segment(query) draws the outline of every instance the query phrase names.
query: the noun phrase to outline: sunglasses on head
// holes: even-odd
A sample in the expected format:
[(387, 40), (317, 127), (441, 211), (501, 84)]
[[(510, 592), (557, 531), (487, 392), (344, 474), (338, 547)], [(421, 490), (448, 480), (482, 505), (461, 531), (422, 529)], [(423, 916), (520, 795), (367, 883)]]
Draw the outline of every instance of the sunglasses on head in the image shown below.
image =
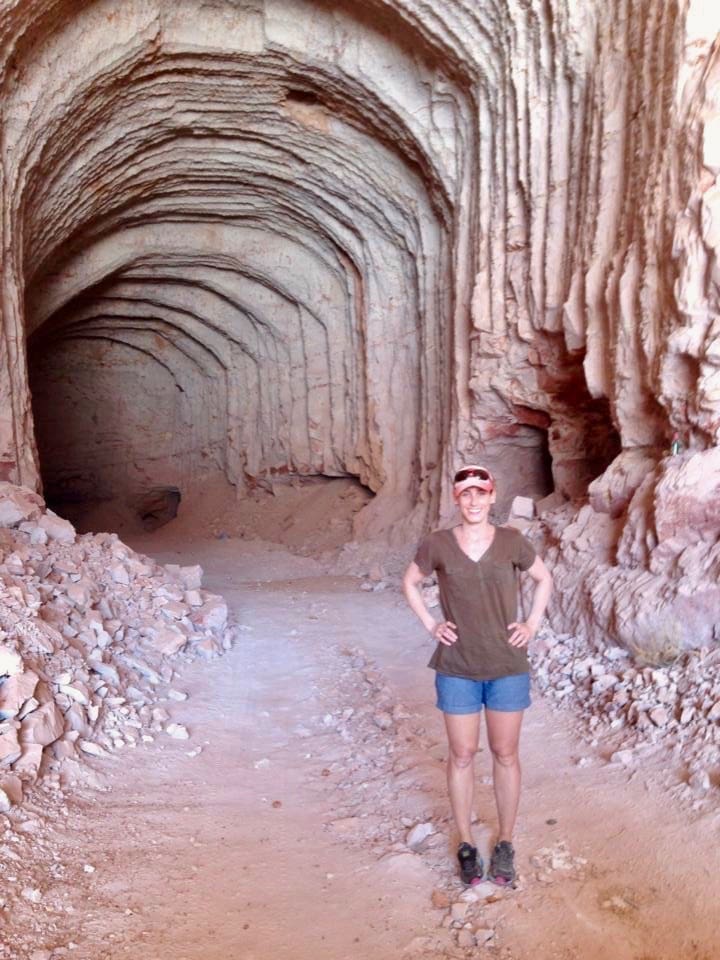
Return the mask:
[(462, 469), (455, 474), (454, 479), (455, 484), (463, 482), (468, 479), (473, 478), (486, 482), (492, 483), (493, 479), (489, 471), (483, 468), (465, 468), (467, 469)]

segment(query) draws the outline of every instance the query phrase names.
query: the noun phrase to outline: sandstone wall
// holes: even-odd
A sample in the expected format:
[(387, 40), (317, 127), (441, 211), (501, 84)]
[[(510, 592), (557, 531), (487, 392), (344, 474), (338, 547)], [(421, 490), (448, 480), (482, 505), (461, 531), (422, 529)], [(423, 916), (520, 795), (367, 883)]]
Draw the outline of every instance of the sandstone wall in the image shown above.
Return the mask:
[[(503, 477), (503, 497), (559, 491), (571, 502), (547, 517), (542, 533), (560, 585), (555, 620), (626, 639), (641, 620), (649, 637), (661, 627), (691, 644), (717, 640), (720, 513), (720, 332), (717, 253), (720, 243), (719, 9), (708, 0), (432, 1), (224, 0), (165, 3), (160, 0), (9, 0), (0, 11), (3, 245), (0, 466), (6, 479), (39, 483), (24, 351), (27, 342), (33, 370), (105, 338), (156, 358), (188, 398), (186, 418), (214, 426), (195, 428), (180, 479), (201, 476), (207, 450), (239, 489), (277, 471), (357, 476), (378, 495), (360, 516), (358, 535), (389, 534), (401, 542), (449, 512), (448, 472), (460, 459), (482, 458)], [(669, 455), (676, 433), (684, 452)]]

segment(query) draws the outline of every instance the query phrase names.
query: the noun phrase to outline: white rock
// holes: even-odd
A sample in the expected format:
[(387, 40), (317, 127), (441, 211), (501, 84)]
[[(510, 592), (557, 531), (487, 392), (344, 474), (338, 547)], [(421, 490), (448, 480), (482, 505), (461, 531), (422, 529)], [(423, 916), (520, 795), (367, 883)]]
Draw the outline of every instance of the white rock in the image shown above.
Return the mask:
[(63, 715), (54, 702), (50, 701), (42, 706), (22, 720), (20, 734), (20, 742), (24, 744), (34, 743), (45, 746), (50, 744), (64, 733), (64, 722)]
[(532, 498), (520, 496), (516, 496), (512, 502), (510, 513), (512, 517), (528, 519), (533, 519), (535, 515), (535, 504)]
[(463, 921), (468, 913), (469, 905), (467, 902), (459, 901), (452, 904), (450, 912), (453, 921)]
[(5, 719), (16, 716), (21, 710), (26, 701), (31, 698), (40, 678), (31, 670), (25, 670), (20, 673), (10, 676), (0, 683), (0, 718)]
[(189, 739), (190, 734), (185, 726), (175, 723), (171, 723), (165, 728), (165, 732), (174, 739), (185, 740)]
[(114, 583), (125, 585), (129, 585), (130, 581), (130, 576), (125, 564), (118, 560), (109, 565), (108, 571)]
[(42, 892), (36, 888), (24, 887), (21, 891), (21, 896), (25, 899), (33, 903), (40, 903), (42, 900)]
[(0, 486), (0, 527), (11, 527), (23, 521), (30, 520), (38, 517), (45, 503), (40, 496), (28, 488), (1, 481)]
[(419, 848), (427, 838), (436, 832), (433, 824), (429, 822), (416, 824), (408, 833), (405, 842), (409, 848), (415, 850)]
[(18, 731), (13, 727), (9, 727), (0, 736), (0, 767), (4, 766), (8, 767), (13, 763), (21, 756), (22, 750), (18, 738)]
[(63, 693), (75, 702), (84, 706), (88, 705), (90, 701), (90, 695), (89, 691), (85, 685), (77, 681), (71, 684), (65, 684), (59, 685), (59, 691)]
[(220, 597), (211, 597), (204, 602), (202, 607), (195, 609), (192, 618), (195, 623), (207, 629), (216, 630), (223, 630), (227, 623), (228, 610), (227, 605)]
[(74, 543), (76, 539), (76, 532), (72, 524), (58, 516), (53, 511), (49, 510), (40, 517), (38, 521), (39, 526), (44, 529), (50, 539), (63, 543), (70, 544)]
[(7, 646), (0, 644), (0, 677), (5, 676), (14, 676), (21, 673), (24, 669), (22, 659), (19, 653), (15, 650)]
[(99, 744), (89, 740), (79, 739), (77, 742), (77, 746), (82, 752), (91, 756), (99, 757), (103, 757), (107, 756), (107, 753)]

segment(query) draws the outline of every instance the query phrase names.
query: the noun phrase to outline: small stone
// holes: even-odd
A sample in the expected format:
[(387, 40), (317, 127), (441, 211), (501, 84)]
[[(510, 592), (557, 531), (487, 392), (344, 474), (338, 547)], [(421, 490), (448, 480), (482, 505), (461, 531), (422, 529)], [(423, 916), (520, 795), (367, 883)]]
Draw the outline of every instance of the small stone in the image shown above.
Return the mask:
[(373, 721), (377, 727), (383, 730), (389, 729), (392, 725), (392, 716), (388, 713), (384, 711), (380, 711), (373, 716)]
[(25, 899), (33, 903), (40, 903), (42, 899), (42, 895), (41, 891), (35, 888), (25, 887), (21, 891), (21, 896)]
[(439, 889), (435, 889), (432, 894), (431, 899), (434, 908), (439, 909), (448, 909), (451, 901), (448, 895), (445, 891)]
[(459, 947), (466, 949), (475, 947), (477, 943), (475, 936), (470, 929), (462, 928), (458, 933), (457, 942)]
[(227, 604), (219, 597), (213, 597), (205, 601), (202, 607), (195, 609), (192, 615), (192, 621), (206, 629), (217, 630), (224, 630), (227, 624), (228, 611)]
[(707, 792), (711, 786), (710, 776), (706, 770), (698, 770), (693, 772), (689, 779), (689, 785), (694, 791), (701, 792)]
[(120, 561), (115, 561), (108, 566), (108, 571), (113, 582), (117, 584), (129, 585), (130, 581), (130, 576), (128, 571), (124, 564)]
[(72, 700), (79, 704), (86, 706), (90, 703), (90, 694), (88, 688), (82, 683), (76, 681), (71, 684), (63, 684), (58, 687), (59, 691), (67, 696)]
[(97, 757), (102, 757), (107, 756), (106, 751), (98, 744), (91, 741), (80, 739), (77, 743), (78, 748), (83, 752), (89, 755)]
[(52, 743), (64, 733), (64, 718), (60, 710), (54, 702), (51, 700), (23, 719), (20, 731), (20, 740), (21, 744), (36, 743), (46, 746)]
[(464, 921), (469, 908), (469, 903), (459, 901), (452, 904), (451, 909), (451, 917), (453, 921)]
[(477, 944), (482, 945), (489, 942), (495, 937), (495, 933), (494, 929), (487, 927), (479, 927), (474, 930), (474, 932)]
[(19, 653), (7, 646), (0, 644), (0, 676), (11, 677), (21, 673), (24, 669), (22, 659)]
[(31, 698), (40, 678), (31, 670), (23, 670), (23, 671), (8, 677), (0, 684), (0, 719), (6, 719), (14, 717), (18, 714), (27, 700)]
[(76, 531), (70, 522), (61, 518), (51, 510), (47, 510), (47, 512), (39, 518), (38, 524), (47, 534), (50, 539), (62, 543), (71, 544), (75, 542), (76, 538)]
[(649, 712), (649, 716), (654, 725), (658, 727), (664, 727), (669, 721), (669, 716), (667, 710), (662, 707), (657, 707)]
[(169, 699), (180, 702), (184, 701), (188, 699), (188, 695), (186, 692), (171, 688), (168, 692)]
[(0, 777), (0, 788), (12, 805), (18, 805), (22, 803), (23, 797), (23, 786), (20, 777), (14, 772)]
[(183, 740), (189, 739), (190, 734), (185, 726), (175, 723), (171, 723), (165, 728), (165, 732), (174, 739)]
[(429, 836), (435, 833), (435, 828), (432, 823), (427, 822), (420, 823), (413, 827), (408, 833), (405, 841), (407, 846), (413, 850), (418, 850)]

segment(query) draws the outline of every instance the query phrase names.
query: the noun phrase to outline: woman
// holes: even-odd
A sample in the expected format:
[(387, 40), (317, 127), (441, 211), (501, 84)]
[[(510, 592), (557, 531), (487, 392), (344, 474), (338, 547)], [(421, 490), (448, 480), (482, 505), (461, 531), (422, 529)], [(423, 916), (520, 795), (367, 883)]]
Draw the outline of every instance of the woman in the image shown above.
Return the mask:
[[(428, 665), (436, 670), (437, 706), (443, 711), (449, 746), (447, 777), (450, 802), (460, 841), (457, 855), (462, 879), (467, 885), (481, 881), (484, 866), (472, 839), (471, 822), (474, 793), (473, 759), (478, 748), (481, 710), (485, 707), (488, 741), (493, 759), (493, 783), (499, 823), (498, 840), (494, 848), (487, 877), (499, 885), (513, 884), (515, 877), (512, 837), (520, 795), (519, 737), (524, 710), (530, 705), (527, 645), (537, 631), (552, 590), (551, 574), (528, 540), (517, 529), (493, 526), (488, 516), (496, 497), (495, 480), (486, 468), (470, 464), (454, 474), (453, 495), (461, 515), (461, 524), (450, 529), (436, 531), (423, 540), (404, 577), (404, 592), (410, 606), (438, 645)], [(517, 619), (517, 570), (526, 571), (536, 583), (530, 614), (524, 622)], [(444, 620), (437, 623), (425, 604), (420, 589), (423, 579), (436, 571)]]

